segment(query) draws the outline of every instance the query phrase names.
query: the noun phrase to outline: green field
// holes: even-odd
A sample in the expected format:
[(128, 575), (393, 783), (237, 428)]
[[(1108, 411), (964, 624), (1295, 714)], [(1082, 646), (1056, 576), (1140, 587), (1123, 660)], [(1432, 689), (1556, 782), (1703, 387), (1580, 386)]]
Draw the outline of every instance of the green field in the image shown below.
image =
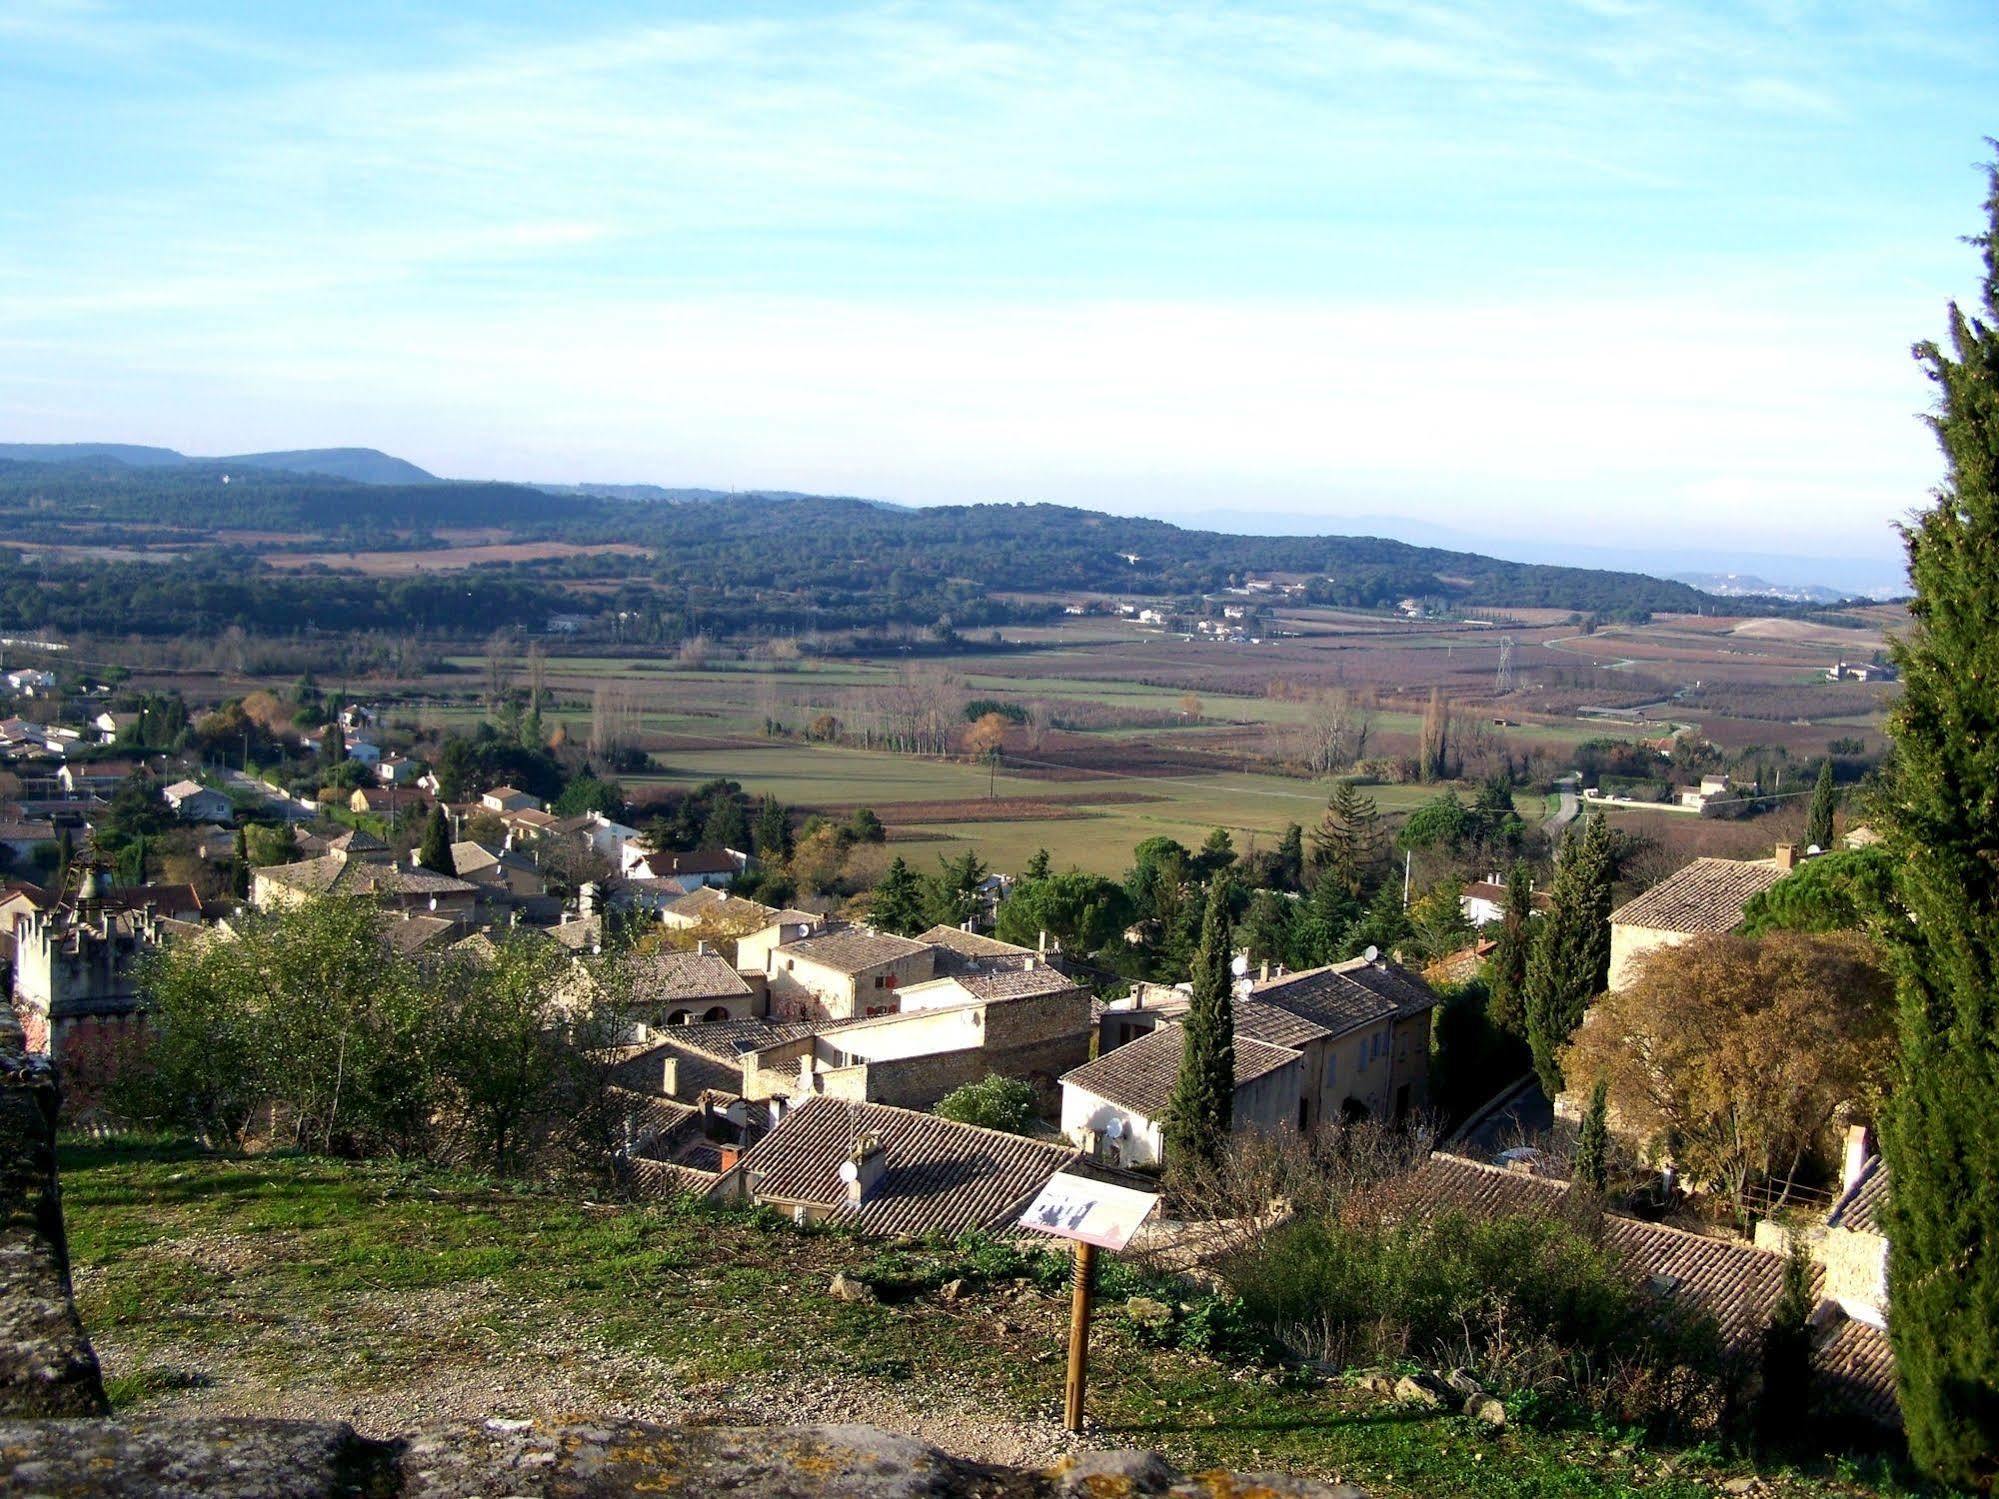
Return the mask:
[[(993, 780), (993, 792), (1004, 799), (1134, 793), (1158, 800), (1076, 807), (1090, 816), (1030, 821), (923, 824), (918, 831), (932, 836), (910, 845), (907, 855), (927, 867), (934, 855), (953, 856), (969, 846), (993, 867), (1014, 872), (1039, 848), (1048, 848), (1058, 867), (1070, 865), (1101, 874), (1123, 873), (1135, 843), (1162, 834), (1196, 847), (1216, 826), (1228, 828), (1239, 850), (1273, 845), (1288, 824), (1316, 825), (1331, 789), (1328, 784), (1260, 774), (1092, 775), (1059, 780), (1031, 778), (1002, 771)], [(988, 770), (976, 764), (781, 741), (748, 741), (739, 749), (662, 753), (662, 774), (626, 778), (629, 790), (656, 783), (684, 788), (718, 776), (738, 780), (751, 795), (771, 794), (789, 805), (884, 805), (897, 802), (984, 799), (988, 793)], [(1437, 794), (1437, 788), (1383, 785), (1367, 788), (1385, 814), (1402, 813)], [(1521, 814), (1532, 822), (1545, 813), (1535, 798), (1521, 798)]]

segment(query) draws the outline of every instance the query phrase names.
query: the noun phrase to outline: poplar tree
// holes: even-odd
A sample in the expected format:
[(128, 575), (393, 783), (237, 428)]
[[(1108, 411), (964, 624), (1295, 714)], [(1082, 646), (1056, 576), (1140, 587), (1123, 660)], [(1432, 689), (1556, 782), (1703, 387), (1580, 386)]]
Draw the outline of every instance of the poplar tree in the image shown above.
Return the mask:
[(1487, 964), (1488, 1018), (1494, 1027), (1518, 1040), (1526, 1037), (1525, 989), (1532, 936), (1532, 874), (1525, 861), (1517, 861), (1508, 875), (1506, 904), (1494, 938), (1494, 950)]
[(1579, 1025), (1590, 1002), (1606, 988), (1610, 956), (1609, 914), (1615, 862), (1610, 829), (1602, 813), (1594, 814), (1565, 844), (1550, 894), (1551, 908), (1539, 922), (1527, 965), (1526, 998), (1528, 1037), (1541, 1086), (1552, 1100), (1564, 1085), (1557, 1055)]
[(1913, 351), (1939, 390), (1931, 420), (1948, 465), (1934, 505), (1903, 530), (1913, 586), (1912, 628), (1893, 648), (1904, 686), (1889, 721), (1897, 756), (1881, 820), (1906, 921), (1886, 923), (1897, 981), (1903, 1076), (1887, 1100), (1882, 1141), (1891, 1179), (1888, 1275), (1900, 1402), (1912, 1458), (1937, 1479), (1963, 1488), (1988, 1489), (1999, 1475), (1999, 1131), (1993, 1124), (1999, 1092), (1999, 160), (1988, 167), (1987, 232), (1972, 241), (1983, 252), (1983, 317), (1950, 306), (1950, 349), (1925, 341)]
[(1234, 1025), (1231, 927), (1224, 879), (1218, 879), (1207, 901), (1200, 942), (1193, 959), (1191, 1003), (1182, 1024), (1184, 1040), (1179, 1072), (1164, 1124), (1169, 1164), (1185, 1167), (1217, 1161), (1228, 1139), (1233, 1121), (1234, 1063)]
[(1805, 842), (1823, 852), (1831, 849), (1834, 836), (1834, 816), (1838, 801), (1832, 761), (1829, 756), (1822, 764), (1809, 805)]

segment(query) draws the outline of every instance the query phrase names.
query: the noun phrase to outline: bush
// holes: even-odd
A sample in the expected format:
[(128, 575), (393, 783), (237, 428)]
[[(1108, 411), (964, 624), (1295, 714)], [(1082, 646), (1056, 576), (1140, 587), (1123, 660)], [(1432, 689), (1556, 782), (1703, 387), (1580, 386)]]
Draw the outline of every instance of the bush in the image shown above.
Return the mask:
[(947, 1120), (1023, 1135), (1031, 1134), (1035, 1117), (1036, 1096), (1033, 1087), (1024, 1081), (994, 1074), (950, 1092), (937, 1104), (936, 1113)]
[(1398, 1222), (1367, 1213), (1295, 1221), (1225, 1268), (1246, 1316), (1300, 1352), (1339, 1366), (1415, 1364), (1463, 1368), (1488, 1389), (1549, 1420), (1596, 1416), (1681, 1434), (1712, 1430), (1730, 1407), (1734, 1373), (1712, 1319), (1636, 1289), (1601, 1239), (1601, 1216), (1577, 1204), (1546, 1216), (1470, 1217), (1456, 1212)]

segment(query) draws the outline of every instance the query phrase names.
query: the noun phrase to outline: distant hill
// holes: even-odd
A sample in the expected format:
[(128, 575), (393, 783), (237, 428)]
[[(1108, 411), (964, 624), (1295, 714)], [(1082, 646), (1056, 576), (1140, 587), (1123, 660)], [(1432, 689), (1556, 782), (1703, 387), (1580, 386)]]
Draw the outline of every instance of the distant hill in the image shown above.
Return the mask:
[(352, 447), (244, 454), (199, 461), (244, 464), (296, 473), (319, 474), (366, 484), (393, 485), (443, 482), (434, 475), (407, 461), (371, 448)]
[(168, 448), (108, 443), (44, 444), (0, 443), (0, 460), (54, 464), (114, 463), (133, 468), (173, 468), (190, 466), (243, 465), (284, 472), (320, 475), (368, 484), (411, 484), (440, 482), (435, 476), (409, 462), (371, 448), (334, 448), (245, 454), (222, 457), (193, 457)]
[(1797, 603), (1838, 603), (1851, 596), (1837, 589), (1818, 584), (1778, 584), (1752, 573), (1677, 572), (1670, 575), (1674, 581), (1682, 582), (1717, 597), (1730, 598), (1774, 598)]

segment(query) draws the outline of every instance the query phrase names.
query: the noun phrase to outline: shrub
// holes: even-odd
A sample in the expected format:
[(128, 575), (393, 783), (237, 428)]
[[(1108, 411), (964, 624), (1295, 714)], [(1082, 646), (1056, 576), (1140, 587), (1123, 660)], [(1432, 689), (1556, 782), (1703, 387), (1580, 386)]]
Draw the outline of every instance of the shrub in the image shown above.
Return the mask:
[(1550, 1420), (1597, 1416), (1683, 1434), (1713, 1428), (1730, 1405), (1733, 1372), (1712, 1319), (1636, 1289), (1601, 1240), (1601, 1217), (1577, 1203), (1545, 1216), (1472, 1217), (1454, 1212), (1396, 1222), (1367, 1212), (1296, 1220), (1224, 1270), (1247, 1316), (1302, 1353), (1339, 1366), (1417, 1364), (1465, 1368), (1487, 1388)]
[(1036, 1096), (1033, 1087), (1024, 1081), (994, 1074), (954, 1090), (938, 1103), (936, 1111), (941, 1117), (957, 1122), (1023, 1135), (1031, 1134), (1035, 1117)]

